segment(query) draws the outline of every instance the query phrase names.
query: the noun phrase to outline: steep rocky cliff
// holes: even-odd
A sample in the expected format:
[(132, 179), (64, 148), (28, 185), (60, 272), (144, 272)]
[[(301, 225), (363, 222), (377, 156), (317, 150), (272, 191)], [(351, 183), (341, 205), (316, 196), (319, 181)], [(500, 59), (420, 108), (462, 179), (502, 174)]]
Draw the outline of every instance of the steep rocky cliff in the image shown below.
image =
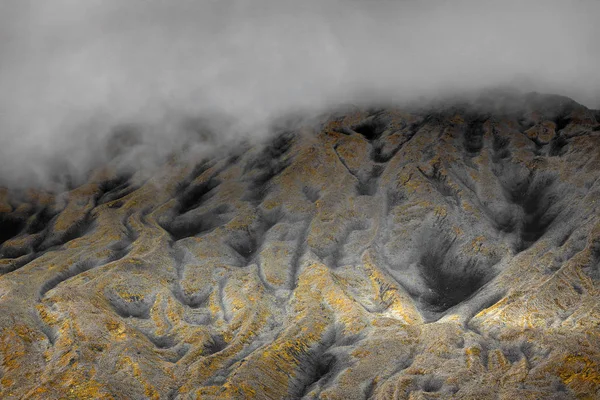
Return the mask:
[(173, 156), (152, 178), (139, 171), (126, 175), (110, 164), (94, 171), (87, 182), (63, 193), (0, 189), (0, 394), (1, 398), (52, 399), (250, 399), (314, 398), (329, 399), (551, 399), (600, 398), (600, 115), (566, 98), (533, 94), (497, 104), (490, 97), (480, 105), (459, 103), (424, 109), (357, 109), (329, 114), (320, 124), (281, 130), (263, 144), (243, 144), (190, 163)]

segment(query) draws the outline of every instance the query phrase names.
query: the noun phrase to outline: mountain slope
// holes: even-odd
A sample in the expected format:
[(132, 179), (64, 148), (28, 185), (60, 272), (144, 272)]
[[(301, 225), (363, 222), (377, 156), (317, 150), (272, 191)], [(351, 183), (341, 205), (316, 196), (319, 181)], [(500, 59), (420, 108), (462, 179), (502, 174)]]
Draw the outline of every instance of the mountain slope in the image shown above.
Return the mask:
[(325, 399), (450, 398), (593, 398), (600, 395), (600, 126), (598, 114), (566, 98), (533, 94), (498, 105), (492, 97), (481, 106), (460, 103), (410, 111), (392, 108), (333, 113), (320, 125), (281, 131), (264, 145), (241, 145), (229, 152), (189, 164), (173, 159), (151, 179), (118, 173), (109, 165), (94, 172), (87, 183), (59, 195), (32, 189), (24, 194), (6, 189), (0, 192), (0, 393), (3, 398), (180, 398), (321, 398)]

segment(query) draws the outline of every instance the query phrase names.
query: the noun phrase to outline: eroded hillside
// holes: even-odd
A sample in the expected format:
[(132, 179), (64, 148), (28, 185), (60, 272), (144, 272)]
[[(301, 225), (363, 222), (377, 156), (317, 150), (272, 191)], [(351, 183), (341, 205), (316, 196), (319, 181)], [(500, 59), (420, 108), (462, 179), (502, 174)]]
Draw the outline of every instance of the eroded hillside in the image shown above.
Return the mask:
[(309, 127), (280, 131), (264, 145), (242, 145), (225, 154), (184, 164), (175, 158), (151, 179), (119, 173), (109, 165), (94, 172), (87, 183), (59, 195), (33, 189), (21, 194), (7, 189), (0, 192), (0, 396), (5, 399), (121, 399), (248, 399), (314, 398), (329, 399), (498, 399), (535, 399), (598, 398), (600, 392), (600, 115), (564, 98), (531, 94), (510, 107), (485, 109), (456, 105), (412, 112), (396, 109), (360, 110), (330, 115), (319, 128)]

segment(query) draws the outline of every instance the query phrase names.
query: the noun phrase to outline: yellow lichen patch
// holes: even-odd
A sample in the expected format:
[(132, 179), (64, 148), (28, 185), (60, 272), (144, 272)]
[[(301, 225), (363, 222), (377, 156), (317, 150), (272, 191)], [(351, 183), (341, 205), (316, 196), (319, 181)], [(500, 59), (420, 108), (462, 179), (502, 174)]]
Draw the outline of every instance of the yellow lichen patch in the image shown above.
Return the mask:
[(247, 313), (243, 319), (243, 325), (240, 326), (236, 335), (234, 336), (232, 331), (223, 334), (224, 338), (228, 345), (224, 350), (206, 357), (201, 358), (196, 361), (190, 366), (189, 371), (191, 378), (182, 385), (179, 392), (183, 394), (188, 393), (198, 386), (198, 383), (206, 380), (226, 365), (229, 360), (237, 354), (261, 332), (269, 315), (268, 310), (263, 308), (259, 308), (254, 311)]
[(155, 333), (157, 336), (161, 336), (165, 335), (167, 331), (171, 328), (171, 324), (166, 321), (163, 316), (165, 315), (165, 304), (167, 301), (163, 293), (158, 293), (154, 302), (150, 310), (150, 317), (156, 327)]
[(25, 236), (19, 237), (19, 236), (10, 239), (5, 242), (4, 246), (9, 247), (22, 247), (27, 246), (27, 244), (33, 239), (29, 236)]
[(118, 369), (131, 369), (132, 374), (141, 385), (144, 389), (144, 393), (147, 398), (155, 400), (160, 398), (160, 394), (155, 388), (145, 377), (138, 363), (133, 361), (130, 357), (127, 356), (120, 358), (116, 365)]
[(20, 338), (26, 343), (30, 343), (34, 341), (40, 340), (43, 336), (40, 332), (24, 324), (16, 324), (13, 329)]
[(446, 207), (439, 206), (435, 208), (434, 211), (435, 216), (439, 218), (443, 218), (447, 216), (448, 212)]
[(337, 277), (330, 272), (328, 268), (321, 264), (313, 264), (308, 269), (306, 275), (306, 284), (315, 288), (321, 295), (325, 301), (331, 308), (333, 313), (337, 314), (338, 320), (344, 325), (344, 333), (351, 334), (355, 334), (361, 331), (367, 326), (366, 319), (359, 305), (353, 300), (347, 296), (342, 288), (348, 284), (341, 278)]
[(14, 380), (7, 377), (2, 377), (4, 378), (0, 379), (0, 384), (5, 387), (9, 387), (13, 385), (15, 382)]
[[(310, 300), (315, 280), (320, 274), (308, 269), (299, 276), (296, 301), (298, 312), (298, 320), (278, 337), (276, 341), (266, 347), (260, 352), (253, 353), (244, 363), (239, 366), (219, 391), (219, 395), (225, 398), (280, 398), (287, 396), (288, 382), (298, 366), (306, 357), (308, 352), (319, 343), (329, 324), (329, 320), (325, 315), (323, 310), (318, 304)], [(215, 393), (216, 387), (198, 389), (196, 395), (200, 397)], [(229, 346), (224, 352), (231, 352), (233, 347), (238, 345)], [(204, 367), (210, 369), (215, 368), (203, 363)]]
[(564, 360), (564, 364), (558, 368), (558, 374), (564, 383), (582, 398), (593, 398), (592, 395), (600, 389), (600, 368), (598, 364), (587, 356), (579, 354), (567, 355)]
[(22, 357), (26, 355), (27, 349), (22, 340), (19, 340), (18, 335), (14, 332), (10, 331), (4, 333), (0, 339), (0, 351), (2, 354), (2, 366), (6, 371), (19, 370)]
[(470, 201), (464, 200), (461, 201), (461, 206), (464, 210), (478, 218), (481, 216), (481, 213)]
[(469, 347), (465, 349), (465, 354), (466, 368), (471, 372), (475, 373), (479, 373), (483, 372), (484, 368), (481, 361), (481, 349), (478, 347)]
[(511, 367), (502, 377), (500, 382), (504, 385), (511, 384), (518, 384), (523, 383), (526, 379), (529, 371), (529, 367), (526, 358), (522, 357), (518, 362), (514, 363)]
[(388, 310), (392, 316), (401, 320), (407, 324), (419, 324), (423, 322), (421, 315), (417, 310), (412, 300), (409, 296), (405, 293), (388, 277), (376, 267), (369, 252), (366, 252), (363, 258), (364, 267), (381, 302), (388, 306)]
[(500, 349), (494, 349), (488, 353), (488, 363), (487, 367), (490, 372), (495, 373), (503, 373), (507, 372), (510, 368), (512, 364), (506, 358)]
[(294, 247), (295, 243), (285, 242), (273, 242), (266, 246), (261, 252), (262, 261), (261, 265), (263, 273), (268, 284), (277, 287), (281, 287), (287, 282), (290, 268), (290, 264), (292, 260)]
[(464, 235), (464, 231), (459, 227), (457, 226), (453, 226), (452, 229), (456, 236), (460, 236)]
[(164, 310), (164, 315), (168, 322), (165, 326), (171, 325), (175, 325), (183, 319), (184, 308), (182, 304), (177, 301), (172, 297), (167, 297), (167, 302), (166, 306)]
[(32, 399), (43, 399), (58, 398), (72, 400), (112, 400), (115, 398), (107, 393), (101, 384), (84, 373), (71, 371), (72, 377), (65, 373), (60, 381), (62, 385), (57, 385), (53, 382), (44, 384), (40, 386), (33, 391), (29, 393), (27, 398)]
[(109, 319), (111, 320), (107, 320), (105, 324), (108, 331), (116, 340), (123, 340), (127, 337), (125, 333), (126, 329), (125, 325), (121, 322), (115, 319)]
[[(261, 352), (253, 353), (244, 363), (240, 365), (223, 386), (219, 394), (224, 398), (282, 398), (288, 396), (289, 381), (302, 361), (306, 359), (308, 352), (319, 344), (329, 325), (330, 321), (321, 308), (314, 303), (307, 300), (306, 296), (310, 296), (312, 279), (303, 274), (299, 277), (298, 292), (298, 316), (294, 324), (284, 332), (271, 344), (263, 348)], [(215, 387), (206, 389), (199, 389), (195, 394), (200, 397), (214, 393)]]
[(48, 308), (44, 305), (46, 304), (37, 304), (36, 308), (41, 319), (44, 323), (50, 326), (52, 326), (58, 322), (58, 320), (56, 314), (48, 311)]

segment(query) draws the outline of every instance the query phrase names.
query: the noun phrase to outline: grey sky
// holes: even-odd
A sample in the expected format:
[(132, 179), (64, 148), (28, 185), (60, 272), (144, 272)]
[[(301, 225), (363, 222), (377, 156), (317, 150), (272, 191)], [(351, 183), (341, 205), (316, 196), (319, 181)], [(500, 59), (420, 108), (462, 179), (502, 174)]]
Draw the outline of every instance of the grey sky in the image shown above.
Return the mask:
[(342, 103), (434, 97), (456, 92), (510, 83), (528, 89), (567, 95), (589, 107), (600, 108), (600, 1), (524, 1), (341, 1), (230, 1), (4, 0), (0, 2), (0, 142), (0, 176), (11, 181), (35, 172), (43, 180), (47, 157), (67, 158), (75, 168), (85, 168), (91, 153), (116, 123), (134, 121), (160, 125), (150, 135), (159, 147), (166, 146), (177, 133), (163, 124), (165, 115), (210, 112), (232, 114), (252, 127), (284, 112), (316, 108)]

